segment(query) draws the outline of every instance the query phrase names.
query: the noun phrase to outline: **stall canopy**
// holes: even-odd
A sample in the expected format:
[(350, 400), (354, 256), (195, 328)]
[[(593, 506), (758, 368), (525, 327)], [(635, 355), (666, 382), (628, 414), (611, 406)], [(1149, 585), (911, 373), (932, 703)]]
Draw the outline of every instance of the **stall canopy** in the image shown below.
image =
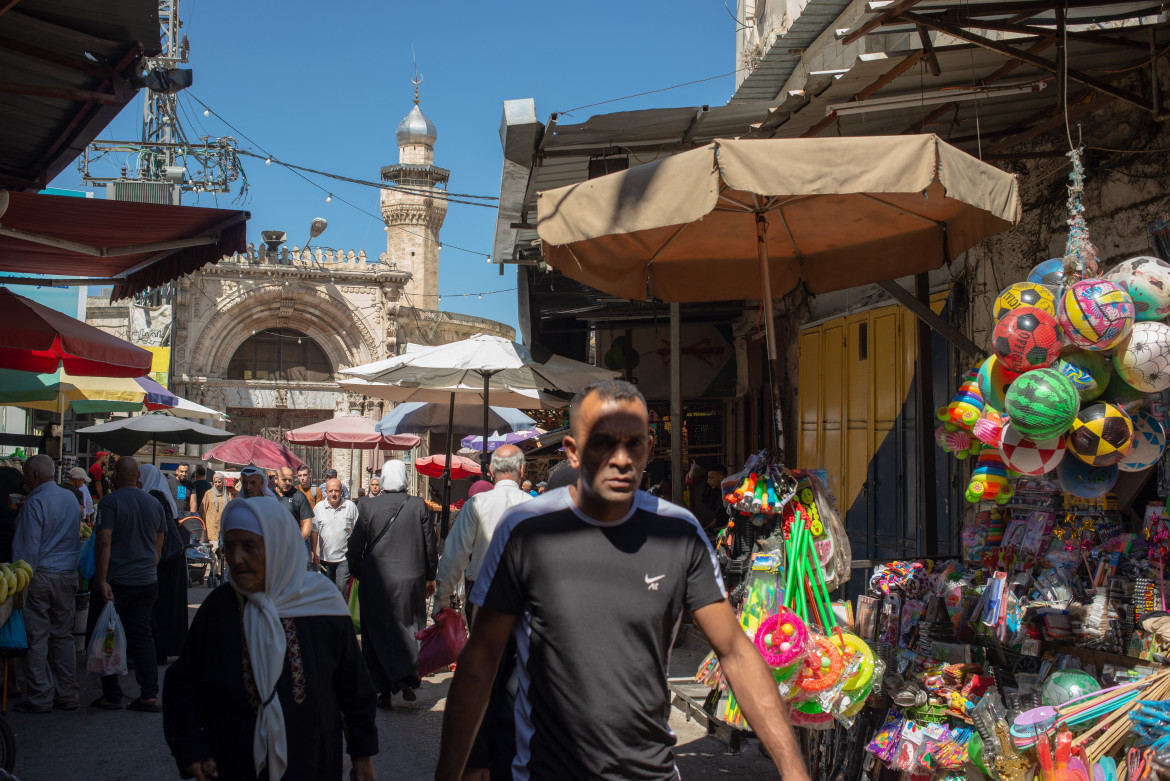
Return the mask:
[(119, 300), (173, 280), (228, 255), (246, 250), (246, 222), (250, 214), (244, 211), (77, 198), (72, 197), (0, 191), (0, 271), (16, 273), (35, 272), (86, 277), (82, 284), (113, 285), (112, 300)]

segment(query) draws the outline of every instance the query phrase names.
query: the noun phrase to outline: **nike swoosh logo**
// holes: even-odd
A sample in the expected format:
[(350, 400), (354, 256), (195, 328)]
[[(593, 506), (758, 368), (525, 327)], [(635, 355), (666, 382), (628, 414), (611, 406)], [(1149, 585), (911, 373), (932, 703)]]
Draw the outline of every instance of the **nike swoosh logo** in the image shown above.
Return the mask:
[(665, 574), (651, 578), (648, 574), (644, 576), (646, 585), (652, 584), (665, 578)]

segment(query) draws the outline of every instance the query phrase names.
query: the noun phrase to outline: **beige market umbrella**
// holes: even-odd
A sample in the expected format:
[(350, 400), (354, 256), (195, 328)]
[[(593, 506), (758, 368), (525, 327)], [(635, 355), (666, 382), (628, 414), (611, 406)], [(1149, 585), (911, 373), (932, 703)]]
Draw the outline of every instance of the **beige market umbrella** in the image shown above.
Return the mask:
[(1016, 224), (1022, 210), (1015, 177), (948, 145), (933, 135), (907, 136), (761, 140), (726, 140), (642, 166), (541, 193), (538, 200), (539, 229), (545, 261), (568, 276), (607, 293), (635, 300), (654, 298), (674, 302), (763, 299), (774, 404), (780, 375), (771, 300), (803, 284), (814, 294), (894, 279), (935, 269), (985, 238)]

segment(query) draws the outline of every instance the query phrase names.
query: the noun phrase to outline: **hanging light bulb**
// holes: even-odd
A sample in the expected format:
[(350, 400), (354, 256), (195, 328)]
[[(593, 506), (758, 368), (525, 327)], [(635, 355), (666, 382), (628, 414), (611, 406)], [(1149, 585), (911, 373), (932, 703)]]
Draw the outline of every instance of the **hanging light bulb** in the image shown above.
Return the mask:
[(482, 293), (480, 294), (478, 294), (477, 298), (479, 299), (477, 300), (482, 300)]
[(441, 303), (442, 301), (442, 297), (440, 294), (438, 297), (438, 302)]
[(272, 161), (272, 160), (269, 156), (265, 161), (265, 165), (271, 165)]
[(489, 265), (490, 264), (492, 263), (492, 259), (490, 254), (489, 253), (486, 257), (486, 261)]
[(326, 199), (326, 203), (331, 203), (332, 199), (332, 193), (328, 194)]
[(206, 107), (203, 112), (203, 116), (205, 117), (209, 117), (210, 115), (210, 110)]

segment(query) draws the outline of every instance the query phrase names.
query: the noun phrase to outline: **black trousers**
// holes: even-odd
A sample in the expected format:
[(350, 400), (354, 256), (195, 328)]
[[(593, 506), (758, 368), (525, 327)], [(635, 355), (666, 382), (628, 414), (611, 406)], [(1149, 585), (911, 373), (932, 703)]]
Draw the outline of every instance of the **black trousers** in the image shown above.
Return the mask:
[[(155, 699), (159, 692), (158, 670), (152, 626), (153, 610), (158, 594), (157, 582), (148, 585), (132, 586), (111, 583), (116, 611), (122, 624), (126, 636), (128, 660), (133, 660), (135, 676), (140, 689), (141, 699)], [(101, 594), (95, 591), (91, 593), (91, 600), (87, 622), (87, 646), (106, 602)], [(118, 675), (101, 677), (103, 695), (107, 701), (120, 703), (123, 696)]]

